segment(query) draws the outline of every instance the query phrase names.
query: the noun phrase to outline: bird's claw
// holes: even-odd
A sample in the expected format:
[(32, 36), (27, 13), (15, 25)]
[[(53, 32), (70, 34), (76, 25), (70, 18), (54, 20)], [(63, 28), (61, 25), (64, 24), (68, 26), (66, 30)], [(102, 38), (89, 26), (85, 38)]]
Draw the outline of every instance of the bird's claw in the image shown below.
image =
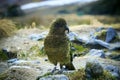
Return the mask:
[(51, 74), (60, 74), (64, 72), (65, 71), (67, 70), (63, 67), (61, 70), (60, 68), (60, 70), (55, 67), (54, 68), (51, 72)]
[(51, 72), (53, 75), (54, 73), (57, 69), (55, 66)]

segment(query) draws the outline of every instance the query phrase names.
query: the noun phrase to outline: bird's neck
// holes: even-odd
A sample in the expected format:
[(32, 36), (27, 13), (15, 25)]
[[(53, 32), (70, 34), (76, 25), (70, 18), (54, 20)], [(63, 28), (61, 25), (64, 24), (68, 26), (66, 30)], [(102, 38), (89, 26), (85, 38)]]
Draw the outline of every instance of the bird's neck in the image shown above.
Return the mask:
[(49, 34), (50, 35), (62, 36), (66, 36), (66, 34), (62, 32), (61, 33), (56, 31), (50, 31)]

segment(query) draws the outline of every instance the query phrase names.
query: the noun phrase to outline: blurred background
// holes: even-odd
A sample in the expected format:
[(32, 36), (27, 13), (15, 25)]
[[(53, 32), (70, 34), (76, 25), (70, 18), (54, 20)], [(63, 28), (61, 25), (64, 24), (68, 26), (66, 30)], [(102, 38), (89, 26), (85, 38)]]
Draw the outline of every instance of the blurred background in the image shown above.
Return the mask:
[(58, 17), (63, 17), (68, 21), (69, 25), (73, 25), (88, 24), (88, 25), (92, 23), (97, 19), (100, 23), (114, 25), (115, 23), (115, 27), (118, 27), (119, 25), (120, 19), (119, 14), (120, 16), (120, 5), (119, 7), (120, 1), (118, 0), (109, 0), (111, 1), (103, 0), (0, 0), (0, 19), (7, 18), (11, 19), (15, 21), (18, 28), (19, 28), (23, 27), (27, 25), (28, 26), (32, 24), (32, 22), (34, 22), (39, 26), (41, 25), (45, 27), (48, 27), (50, 22), (54, 19)]

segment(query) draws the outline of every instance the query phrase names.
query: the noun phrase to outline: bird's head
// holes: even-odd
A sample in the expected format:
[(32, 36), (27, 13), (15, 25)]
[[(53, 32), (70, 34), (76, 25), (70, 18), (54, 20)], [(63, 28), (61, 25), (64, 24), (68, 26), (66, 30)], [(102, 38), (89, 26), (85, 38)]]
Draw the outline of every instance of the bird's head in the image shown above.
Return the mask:
[(55, 20), (51, 25), (50, 33), (58, 35), (56, 34), (65, 34), (66, 30), (69, 34), (69, 27), (68, 29), (66, 21), (62, 18), (59, 18)]

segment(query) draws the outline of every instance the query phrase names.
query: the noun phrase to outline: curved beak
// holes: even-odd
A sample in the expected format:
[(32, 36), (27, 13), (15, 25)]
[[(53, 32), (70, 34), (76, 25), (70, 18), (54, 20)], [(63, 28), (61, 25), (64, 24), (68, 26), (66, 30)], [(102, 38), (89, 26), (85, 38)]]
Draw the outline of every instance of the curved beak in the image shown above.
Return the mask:
[(66, 30), (68, 34), (69, 33), (69, 29), (67, 25), (65, 28), (65, 32)]

